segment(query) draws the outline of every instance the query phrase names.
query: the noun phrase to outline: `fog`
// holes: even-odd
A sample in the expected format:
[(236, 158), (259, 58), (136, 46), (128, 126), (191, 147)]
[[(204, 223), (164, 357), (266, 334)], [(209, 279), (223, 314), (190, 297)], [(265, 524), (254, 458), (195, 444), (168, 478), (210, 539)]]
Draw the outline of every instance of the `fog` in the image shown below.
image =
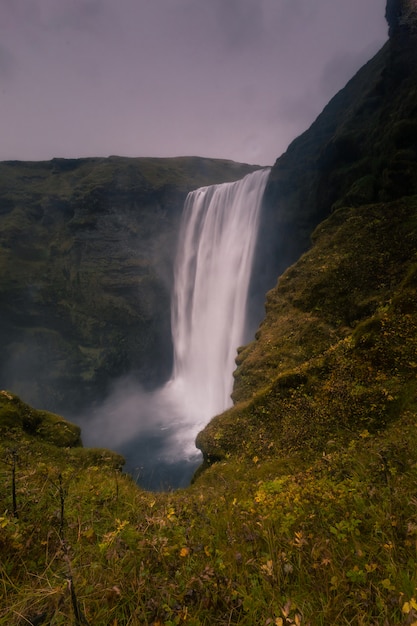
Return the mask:
[(161, 490), (173, 487), (187, 486), (194, 471), (201, 462), (202, 458), (194, 443), (195, 436), (204, 425), (204, 418), (193, 423), (186, 419), (183, 390), (180, 384), (171, 381), (161, 389), (152, 392), (146, 391), (140, 387), (133, 376), (121, 378), (114, 383), (107, 398), (100, 404), (83, 414), (75, 416), (71, 419), (82, 427), (83, 444), (87, 446), (109, 448), (124, 455), (127, 462), (124, 469), (131, 474), (140, 485), (148, 489)]

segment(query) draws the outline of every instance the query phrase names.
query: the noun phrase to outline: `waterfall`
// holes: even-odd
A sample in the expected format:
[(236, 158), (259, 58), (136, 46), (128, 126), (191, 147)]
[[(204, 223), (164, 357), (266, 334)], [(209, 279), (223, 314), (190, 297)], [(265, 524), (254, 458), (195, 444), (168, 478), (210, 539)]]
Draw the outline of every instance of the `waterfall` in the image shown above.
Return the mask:
[(178, 398), (181, 403), (182, 421), (187, 424), (188, 437), (194, 437), (210, 418), (230, 407), (237, 348), (250, 338), (245, 336), (247, 299), (263, 193), (270, 169), (262, 169), (248, 175), (240, 181), (201, 188), (189, 194), (185, 203), (179, 238), (177, 258), (174, 269), (174, 286), (172, 302), (172, 332), (174, 347), (174, 368), (171, 386), (177, 389)]
[(156, 490), (188, 485), (194, 471), (201, 461), (201, 455), (195, 446), (195, 437), (211, 418), (230, 406), (237, 348), (250, 339), (245, 333), (248, 290), (258, 229), (260, 209), (269, 169), (263, 169), (250, 174), (240, 181), (202, 188), (189, 194), (185, 204), (179, 236), (177, 257), (174, 267), (174, 283), (171, 306), (174, 365), (172, 378), (165, 386), (152, 392), (141, 389), (131, 377), (118, 382), (113, 392), (97, 410), (97, 417), (82, 425), (86, 445), (110, 447), (124, 455), (127, 469), (143, 487)]

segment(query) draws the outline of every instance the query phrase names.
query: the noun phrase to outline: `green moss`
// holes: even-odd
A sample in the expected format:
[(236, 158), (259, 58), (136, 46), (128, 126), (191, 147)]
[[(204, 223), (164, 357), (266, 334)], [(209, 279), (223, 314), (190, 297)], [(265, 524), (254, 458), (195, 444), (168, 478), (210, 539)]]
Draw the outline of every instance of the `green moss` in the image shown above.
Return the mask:
[(80, 428), (58, 416), (46, 411), (37, 410), (20, 400), (20, 398), (9, 392), (4, 390), (0, 392), (0, 429), (2, 438), (6, 437), (9, 432), (19, 435), (19, 433), (40, 439), (44, 441), (59, 447), (72, 447), (81, 445), (80, 432)]
[(235, 374), (234, 407), (214, 420), (198, 435), (197, 443), (208, 461), (237, 455), (270, 457), (278, 452), (285, 455), (301, 448), (307, 454), (320, 454), (329, 438), (342, 439), (361, 429), (377, 432), (412, 408), (417, 387), (415, 377), (417, 357), (417, 320), (415, 304), (417, 295), (415, 252), (417, 248), (417, 197), (391, 203), (340, 209), (318, 227), (314, 234), (314, 247), (280, 277), (275, 289), (268, 294), (266, 316), (253, 343), (240, 350)]

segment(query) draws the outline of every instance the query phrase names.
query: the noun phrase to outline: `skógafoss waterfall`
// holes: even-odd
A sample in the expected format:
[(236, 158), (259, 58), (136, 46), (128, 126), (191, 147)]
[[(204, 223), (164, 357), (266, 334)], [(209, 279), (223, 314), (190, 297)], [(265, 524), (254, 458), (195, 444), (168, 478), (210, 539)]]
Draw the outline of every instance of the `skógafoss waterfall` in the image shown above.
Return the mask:
[(223, 411), (231, 405), (230, 395), (232, 391), (236, 352), (245, 339), (246, 305), (262, 198), (269, 170), (260, 170), (236, 182), (202, 188), (189, 194), (185, 204), (177, 256), (172, 307), (172, 328), (174, 347), (174, 371), (171, 386), (178, 386), (183, 402), (183, 415), (194, 436), (213, 416)]
[(153, 392), (140, 391), (132, 380), (118, 386), (86, 433), (96, 445), (110, 446), (125, 455), (127, 468), (143, 487), (154, 489), (182, 486), (188, 483), (194, 470), (202, 460), (195, 446), (195, 437), (214, 415), (221, 413), (230, 406), (237, 348), (252, 338), (245, 333), (247, 300), (263, 194), (270, 169), (261, 169), (236, 182), (220, 184), (198, 189), (189, 194), (184, 207), (178, 243), (171, 308), (171, 320), (174, 351), (174, 367), (171, 380), (163, 387)]

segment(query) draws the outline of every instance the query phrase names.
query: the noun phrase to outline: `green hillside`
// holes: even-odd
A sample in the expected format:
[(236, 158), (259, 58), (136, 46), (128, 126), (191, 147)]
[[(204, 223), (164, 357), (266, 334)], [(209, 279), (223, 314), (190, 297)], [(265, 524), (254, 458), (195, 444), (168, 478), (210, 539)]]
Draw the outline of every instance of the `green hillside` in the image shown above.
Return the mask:
[[(149, 493), (138, 489), (131, 478), (120, 473), (121, 458), (107, 451), (83, 449), (77, 429), (57, 416), (30, 408), (9, 391), (0, 392), (0, 471), (3, 487), (0, 493), (0, 624), (6, 626), (36, 625), (117, 626), (227, 625), (264, 626), (415, 626), (417, 622), (417, 246), (417, 34), (414, 24), (398, 19), (398, 5), (410, 7), (412, 3), (388, 2), (393, 12), (390, 42), (333, 99), (309, 130), (296, 140), (274, 166), (265, 199), (263, 233), (275, 232), (264, 248), (275, 255), (280, 278), (267, 296), (266, 315), (253, 342), (239, 351), (233, 408), (212, 420), (197, 438), (205, 463), (189, 488), (171, 493)], [(283, 244), (283, 258), (278, 259), (279, 242)]]

